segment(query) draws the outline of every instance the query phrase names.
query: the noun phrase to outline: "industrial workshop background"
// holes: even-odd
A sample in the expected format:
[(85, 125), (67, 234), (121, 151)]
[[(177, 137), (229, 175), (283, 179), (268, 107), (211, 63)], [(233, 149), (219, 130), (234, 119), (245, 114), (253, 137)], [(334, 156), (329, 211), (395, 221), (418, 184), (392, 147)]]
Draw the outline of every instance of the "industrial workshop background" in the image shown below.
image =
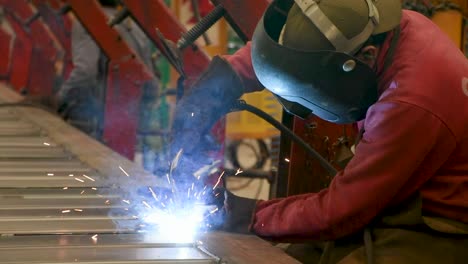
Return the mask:
[[(110, 38), (115, 34), (106, 18), (92, 12), (100, 12), (89, 7), (86, 1), (2, 0), (0, 8), (0, 48), (2, 56), (0, 60), (0, 78), (13, 89), (27, 97), (47, 104), (68, 78), (73, 68), (72, 55), (72, 21), (78, 19), (90, 33), (109, 60), (107, 67), (108, 75), (99, 96), (104, 126), (86, 131), (127, 158), (134, 159), (150, 172), (157, 174), (166, 168), (170, 158), (167, 150), (168, 134), (175, 103), (181, 67), (188, 79), (195, 78), (207, 64), (212, 55), (232, 53), (244, 44), (248, 37), (237, 34), (240, 29), (233, 29), (224, 17), (216, 23), (195, 42), (197, 46), (186, 49), (183, 55), (185, 66), (180, 66), (177, 58), (171, 58), (169, 50), (164, 50), (164, 37), (175, 43), (180, 42), (181, 33), (191, 28), (215, 8), (212, 2), (230, 5), (230, 1), (188, 0), (144, 1), (121, 1), (119, 14), (113, 24), (130, 23), (124, 18), (130, 14), (151, 40), (147, 42), (151, 49), (151, 65), (144, 65), (137, 59), (123, 62), (121, 57), (131, 54), (131, 47)], [(220, 155), (225, 159), (224, 165), (227, 169), (243, 171), (242, 178), (232, 179), (233, 188), (245, 195), (252, 195), (258, 198), (265, 198), (317, 190), (325, 186), (329, 180), (317, 162), (309, 159), (301, 149), (281, 139), (278, 131), (266, 122), (246, 111), (228, 114), (226, 125), (218, 131), (225, 140), (225, 147)], [(354, 130), (351, 126), (340, 127), (315, 119), (304, 122), (282, 113), (281, 106), (268, 91), (245, 95), (246, 101), (262, 109), (291, 127), (305, 138), (323, 155), (338, 166), (350, 157), (349, 147), (353, 144)], [(413, 1), (402, 1), (405, 8), (415, 10), (428, 16), (446, 32), (461, 49), (466, 50), (466, 22), (463, 13), (467, 5), (466, 1)], [(139, 110), (130, 111), (132, 104), (142, 95), (137, 86), (153, 78), (157, 79), (161, 92), (157, 97), (145, 96), (139, 103)], [(156, 14), (144, 13), (145, 5), (157, 8), (163, 1), (169, 8)], [(112, 97), (112, 93), (117, 92), (117, 85), (126, 96)], [(316, 176), (305, 182), (301, 175), (306, 173)], [(68, 121), (76, 125), (84, 120), (74, 120), (68, 116)], [(285, 176), (277, 179), (276, 174)], [(299, 163), (306, 166), (292, 166)], [(86, 122), (93, 122), (87, 117)]]
[[(1, 27), (0, 36), (0, 46), (2, 57), (0, 61), (0, 78), (13, 89), (31, 99), (47, 103), (66, 81), (73, 68), (72, 55), (72, 21), (78, 19), (90, 33), (109, 60), (107, 67), (109, 73), (99, 96), (104, 126), (86, 131), (127, 158), (134, 159), (150, 172), (157, 174), (166, 168), (170, 158), (167, 149), (171, 115), (174, 109), (181, 66), (188, 79), (195, 78), (207, 64), (211, 55), (233, 53), (249, 39), (237, 34), (239, 30), (234, 29), (222, 18), (196, 41), (197, 48), (192, 47), (183, 52), (185, 66), (178, 65), (178, 58), (171, 58), (169, 50), (164, 50), (164, 38), (174, 42), (180, 41), (181, 33), (191, 28), (214, 9), (214, 3), (230, 1), (188, 0), (163, 0), (168, 8), (163, 15), (144, 13), (145, 3), (157, 8), (161, 1), (121, 1), (115, 24), (123, 23), (126, 16), (139, 12), (143, 17), (133, 17), (151, 39), (147, 44), (151, 49), (151, 65), (144, 65), (137, 59), (123, 62), (121, 57), (131, 54), (131, 47), (111, 39), (115, 33), (106, 18), (92, 14), (100, 11), (88, 7), (86, 1), (2, 0), (0, 10)], [(225, 127), (218, 131), (225, 139), (225, 149), (219, 156), (225, 158), (224, 167), (235, 171), (240, 168), (244, 172), (241, 179), (233, 180), (233, 189), (248, 187), (244, 194), (263, 199), (274, 196), (282, 196), (320, 189), (329, 182), (318, 163), (308, 158), (302, 150), (280, 139), (280, 133), (266, 122), (248, 112), (236, 112), (228, 115)], [(355, 131), (351, 126), (340, 127), (315, 119), (304, 122), (283, 114), (280, 105), (269, 92), (265, 91), (244, 96), (246, 101), (264, 110), (302, 135), (326, 158), (338, 165), (350, 157), (349, 149)], [(467, 5), (465, 1), (403, 1), (404, 8), (418, 11), (428, 16), (446, 32), (460, 48), (466, 50), (466, 22), (463, 13)], [(141, 95), (139, 84), (156, 77), (161, 93), (155, 97), (143, 96), (138, 110), (130, 110)], [(305, 173), (316, 176), (306, 182), (301, 176)], [(112, 97), (119, 87), (125, 96)], [(68, 117), (68, 121), (73, 124), (85, 122)], [(84, 124), (87, 129), (94, 124)], [(294, 166), (290, 164), (303, 164), (306, 166)], [(285, 176), (277, 179), (276, 174)], [(160, 34), (156, 34), (156, 29), (161, 30)], [(74, 12), (67, 12), (72, 7)], [(86, 122), (94, 121), (87, 118)]]
[[(139, 206), (128, 206), (134, 197), (129, 195), (135, 190), (143, 197), (157, 197), (152, 189), (142, 194), (140, 186), (163, 185), (172, 158), (168, 146), (171, 121), (177, 99), (205, 69), (214, 55), (233, 53), (248, 41), (269, 0), (122, 0), (118, 1), (78, 0), (0, 0), (0, 236), (0, 263), (28, 263), (53, 256), (71, 261), (84, 257), (79, 250), (93, 248), (94, 256), (101, 260), (117, 255), (124, 259), (134, 255), (142, 261), (164, 257), (168, 260), (192, 259), (194, 263), (218, 263), (213, 255), (192, 244), (168, 244), (155, 238), (142, 238), (136, 235), (145, 226), (127, 211), (141, 211)], [(232, 191), (243, 196), (264, 199), (317, 191), (327, 186), (331, 179), (318, 162), (265, 121), (247, 112), (235, 112), (217, 124), (212, 134), (224, 144), (215, 154), (227, 178), (226, 183)], [(290, 128), (338, 169), (352, 157), (352, 148), (356, 132), (352, 125), (339, 126), (315, 118), (300, 120), (285, 112), (271, 93), (266, 91), (245, 95), (243, 99), (266, 112)], [(404, 8), (417, 11), (429, 17), (468, 55), (468, 0), (439, 1), (419, 0), (401, 1)], [(259, 240), (242, 240), (214, 234), (207, 245), (210, 250), (227, 258), (232, 255), (251, 264), (266, 259), (274, 263), (294, 263)], [(58, 99), (72, 77), (83, 77), (85, 73), (99, 77), (92, 90), (94, 100), (88, 102), (79, 94), (71, 94), (67, 105), (60, 105)], [(91, 42), (86, 45), (94, 52), (95, 67), (77, 71), (80, 62), (73, 60), (73, 52), (84, 52), (74, 48), (73, 38), (80, 32)], [(66, 255), (54, 255), (57, 247), (65, 248)], [(247, 244), (245, 252), (235, 252), (229, 249), (243, 246)], [(34, 253), (22, 255), (19, 249), (11, 250), (17, 246)], [(218, 241), (230, 242), (231, 247), (220, 248)], [(96, 248), (97, 235), (105, 247)], [(57, 237), (33, 236), (38, 234), (65, 235)], [(93, 234), (91, 240), (75, 234)], [(89, 79), (84, 78), (79, 85), (90, 85)], [(116, 239), (114, 232), (127, 234)], [(80, 29), (73, 28), (76, 21), (80, 22)], [(152, 207), (143, 200), (140, 206)], [(4, 239), (19, 234), (24, 236)], [(121, 194), (113, 192), (125, 189)]]

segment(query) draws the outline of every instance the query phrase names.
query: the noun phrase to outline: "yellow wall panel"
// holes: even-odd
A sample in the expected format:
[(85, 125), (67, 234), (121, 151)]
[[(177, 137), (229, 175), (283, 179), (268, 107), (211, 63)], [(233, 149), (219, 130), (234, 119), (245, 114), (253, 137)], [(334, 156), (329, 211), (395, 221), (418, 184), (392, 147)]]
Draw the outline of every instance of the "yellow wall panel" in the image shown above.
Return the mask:
[(448, 10), (446, 11), (440, 11), (436, 12), (432, 18), (433, 22), (439, 26), (453, 41), (460, 49), (462, 48), (463, 24), (463, 16), (459, 11), (455, 10)]

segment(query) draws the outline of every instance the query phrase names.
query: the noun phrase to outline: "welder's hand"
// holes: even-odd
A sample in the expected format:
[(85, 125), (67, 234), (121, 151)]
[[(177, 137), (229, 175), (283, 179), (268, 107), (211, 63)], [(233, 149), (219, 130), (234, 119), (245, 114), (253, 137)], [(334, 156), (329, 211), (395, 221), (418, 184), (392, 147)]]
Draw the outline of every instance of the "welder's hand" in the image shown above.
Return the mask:
[(214, 57), (207, 70), (202, 75), (181, 99), (177, 104), (172, 128), (171, 143), (171, 152), (175, 153), (184, 148), (184, 154), (189, 154), (194, 153), (196, 156), (200, 150), (200, 145), (213, 143), (213, 139), (210, 138), (210, 132), (214, 124), (222, 117), (229, 112), (233, 105), (243, 92), (242, 82), (240, 78), (228, 62), (219, 57)]
[(249, 228), (251, 223), (254, 216), (256, 205), (258, 200), (247, 198), (242, 197), (238, 196), (227, 190), (225, 190), (224, 195), (225, 196), (224, 203), (224, 219), (223, 228), (225, 231), (239, 233), (250, 233)]

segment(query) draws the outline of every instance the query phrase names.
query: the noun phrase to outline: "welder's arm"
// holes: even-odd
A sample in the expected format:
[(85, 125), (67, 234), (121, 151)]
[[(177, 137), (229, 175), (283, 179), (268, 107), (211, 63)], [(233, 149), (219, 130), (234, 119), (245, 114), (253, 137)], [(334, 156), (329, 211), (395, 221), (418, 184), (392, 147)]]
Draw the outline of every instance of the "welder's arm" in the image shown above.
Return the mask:
[(199, 146), (205, 137), (209, 137), (211, 128), (222, 117), (229, 112), (236, 101), (244, 92), (242, 80), (230, 64), (223, 58), (216, 56), (202, 75), (179, 101), (177, 104), (172, 129), (172, 141), (171, 148), (176, 152), (183, 148), (186, 155)]
[[(364, 227), (386, 207), (400, 203), (418, 190), (435, 172), (449, 156), (454, 149), (456, 144), (454, 136), (444, 124), (435, 116), (425, 110), (409, 104), (398, 102), (379, 102), (369, 109), (368, 115), (365, 121), (365, 132), (362, 139), (356, 149), (356, 154), (344, 171), (340, 172), (332, 181), (330, 187), (318, 193), (293, 196), (289, 198), (258, 202), (255, 211), (251, 231), (262, 237), (277, 238), (282, 239), (287, 238), (296, 239), (305, 238), (326, 240), (339, 238), (357, 231)], [(400, 200), (394, 200), (397, 193)]]
[(228, 113), (233, 103), (245, 93), (263, 90), (263, 88), (255, 76), (251, 61), (250, 42), (245, 46), (238, 50), (235, 54), (222, 57), (214, 57), (208, 68), (204, 72), (201, 76), (177, 104), (173, 127), (173, 147), (177, 150), (184, 147), (185, 151), (190, 151), (190, 147), (194, 147), (194, 142), (199, 142), (201, 137), (209, 134), (209, 131), (216, 121)]
[(230, 63), (237, 73), (241, 79), (244, 87), (244, 92), (247, 93), (264, 90), (264, 88), (258, 80), (256, 76), (252, 65), (251, 54), (251, 42), (248, 42), (246, 45), (237, 51), (232, 55), (227, 55), (223, 57)]
[(68, 101), (73, 99), (74, 90), (87, 89), (96, 85), (98, 70), (98, 62), (100, 54), (100, 50), (94, 41), (81, 24), (77, 21), (75, 21), (72, 30), (72, 49), (73, 69), (69, 77), (62, 86), (58, 92), (57, 98), (61, 102)]

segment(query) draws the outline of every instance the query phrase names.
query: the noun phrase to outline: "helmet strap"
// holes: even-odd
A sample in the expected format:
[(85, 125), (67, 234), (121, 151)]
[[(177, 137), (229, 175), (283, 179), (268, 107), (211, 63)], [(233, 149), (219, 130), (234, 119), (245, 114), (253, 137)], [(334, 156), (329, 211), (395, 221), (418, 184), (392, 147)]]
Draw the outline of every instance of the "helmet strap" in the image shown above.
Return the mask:
[(295, 0), (295, 2), (302, 11), (310, 20), (332, 44), (337, 51), (349, 54), (354, 54), (361, 46), (372, 34), (375, 28), (379, 23), (379, 13), (373, 1), (375, 0), (365, 0), (369, 8), (369, 22), (359, 34), (350, 39), (347, 38), (326, 15), (320, 8), (318, 4), (321, 1), (313, 0)]

